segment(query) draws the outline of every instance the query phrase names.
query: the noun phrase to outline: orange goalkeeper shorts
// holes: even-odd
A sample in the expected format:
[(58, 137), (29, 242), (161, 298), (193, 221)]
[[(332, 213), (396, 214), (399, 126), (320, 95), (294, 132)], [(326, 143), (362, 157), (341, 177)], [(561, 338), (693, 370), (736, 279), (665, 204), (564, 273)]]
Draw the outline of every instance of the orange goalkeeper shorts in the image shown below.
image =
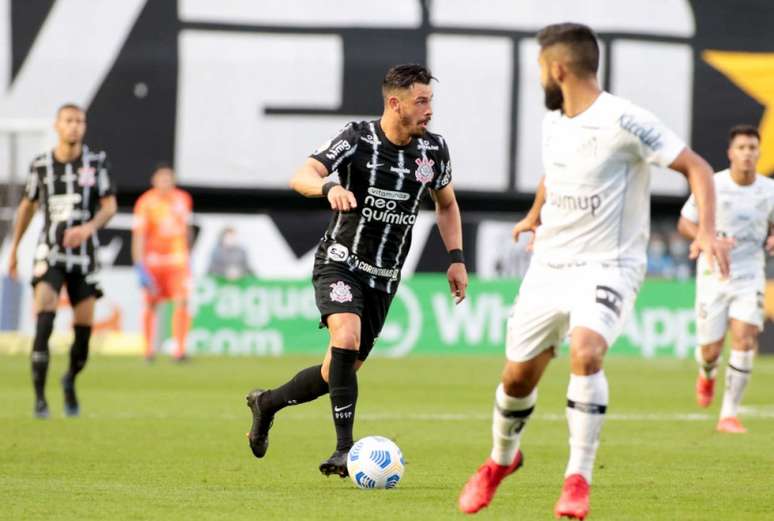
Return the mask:
[(171, 299), (187, 299), (189, 294), (190, 278), (190, 273), (187, 267), (157, 267), (149, 268), (148, 270), (153, 279), (155, 286), (155, 291), (146, 290), (146, 299), (150, 301), (166, 300)]

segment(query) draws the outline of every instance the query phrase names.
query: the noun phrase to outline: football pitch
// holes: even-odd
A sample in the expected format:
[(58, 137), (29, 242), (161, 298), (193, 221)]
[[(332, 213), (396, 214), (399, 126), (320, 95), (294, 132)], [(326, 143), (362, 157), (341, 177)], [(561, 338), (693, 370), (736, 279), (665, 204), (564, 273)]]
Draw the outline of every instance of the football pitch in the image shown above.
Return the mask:
[[(76, 419), (64, 419), (58, 380), (66, 365), (65, 357), (54, 357), (47, 387), (52, 417), (44, 421), (32, 419), (32, 395), (27, 356), (5, 356), (0, 363), (0, 518), (12, 520), (173, 519), (281, 520), (296, 519), (440, 520), (466, 518), (455, 507), (462, 484), (488, 454), (493, 393), (502, 363), (501, 358), (443, 358), (371, 359), (360, 373), (355, 437), (380, 433), (396, 441), (404, 453), (407, 471), (397, 489), (364, 491), (337, 477), (322, 477), (316, 466), (328, 456), (336, 443), (327, 398), (282, 411), (276, 418), (266, 459), (254, 459), (244, 438), (251, 419), (243, 397), (252, 387), (276, 385), (317, 360), (308, 358), (199, 358), (181, 367), (163, 359), (151, 367), (134, 358), (94, 356), (79, 382), (82, 416)], [(611, 399), (595, 469), (590, 520), (731, 520), (770, 519), (774, 508), (774, 359), (757, 358), (741, 419), (750, 431), (748, 435), (722, 435), (714, 432), (719, 397), (708, 411), (694, 406), (693, 387), (696, 365), (691, 361), (609, 358), (606, 363)], [(553, 361), (541, 386), (536, 411), (524, 434), (525, 467), (504, 481), (491, 506), (474, 517), (478, 519), (552, 520), (552, 509), (560, 491), (568, 448), (564, 406), (568, 369), (566, 357)]]

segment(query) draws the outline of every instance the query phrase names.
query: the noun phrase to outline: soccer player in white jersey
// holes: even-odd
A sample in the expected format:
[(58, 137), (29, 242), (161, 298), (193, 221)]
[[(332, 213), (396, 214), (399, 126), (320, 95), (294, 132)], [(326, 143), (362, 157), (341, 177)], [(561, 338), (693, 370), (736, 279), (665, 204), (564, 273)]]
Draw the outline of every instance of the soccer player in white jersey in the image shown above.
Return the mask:
[(721, 272), (728, 273), (728, 248), (715, 234), (714, 213), (715, 199), (711, 167), (650, 113), (625, 100), (600, 90), (597, 79), (599, 52), (594, 31), (583, 25), (567, 23), (547, 26), (538, 33), (540, 75), (548, 110), (542, 129), (544, 175), (528, 216), (514, 227), (514, 237), (528, 230), (536, 231), (533, 257), (507, 324), (506, 364), (496, 391), (492, 425), (493, 447), (489, 458), (467, 482), (459, 499), (459, 508), (465, 513), (475, 513), (489, 504), (501, 479), (521, 467), (520, 437), (537, 400), (537, 384), (560, 343), (569, 331), (571, 371), (566, 412), (570, 434), (570, 455), (561, 496), (554, 509), (555, 516), (582, 519), (588, 515), (591, 475), (608, 398), (608, 386), (602, 367), (604, 354), (618, 335), (632, 307), (645, 272), (647, 242), (649, 231), (649, 164), (667, 166), (685, 175), (698, 203), (699, 227), (692, 249), (714, 259)]
[[(697, 262), (696, 302), (698, 347), (696, 351), (696, 358), (700, 368), (696, 384), (696, 395), (699, 406), (708, 407), (713, 399), (715, 378), (727, 330), (731, 332), (731, 352), (726, 374), (726, 386), (717, 431), (732, 433), (746, 433), (737, 417), (739, 405), (750, 377), (758, 337), (763, 325), (763, 301), (765, 282), (764, 266), (765, 262), (764, 248), (770, 253), (774, 252), (774, 237), (771, 233), (771, 226), (774, 221), (774, 181), (756, 173), (756, 164), (760, 155), (759, 134), (756, 127), (741, 124), (731, 129), (728, 153), (730, 168), (717, 173), (714, 177), (717, 195), (717, 234), (732, 241), (730, 277), (725, 279), (709, 269), (705, 258), (701, 255)], [(683, 207), (678, 225), (679, 233), (692, 240), (696, 237), (698, 216), (695, 198), (691, 196)]]

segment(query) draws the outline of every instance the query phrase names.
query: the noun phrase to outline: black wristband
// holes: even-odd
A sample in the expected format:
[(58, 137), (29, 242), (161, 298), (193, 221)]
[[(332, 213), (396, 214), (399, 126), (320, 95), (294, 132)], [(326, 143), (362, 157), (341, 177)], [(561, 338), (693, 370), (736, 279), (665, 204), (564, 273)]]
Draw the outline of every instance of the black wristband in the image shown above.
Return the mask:
[(332, 188), (336, 186), (340, 186), (340, 184), (334, 181), (329, 181), (325, 183), (324, 183), (322, 187), (322, 196), (326, 198), (327, 198), (328, 194)]
[(450, 263), (460, 263), (465, 264), (464, 254), (462, 249), (453, 249), (448, 252), (450, 259)]

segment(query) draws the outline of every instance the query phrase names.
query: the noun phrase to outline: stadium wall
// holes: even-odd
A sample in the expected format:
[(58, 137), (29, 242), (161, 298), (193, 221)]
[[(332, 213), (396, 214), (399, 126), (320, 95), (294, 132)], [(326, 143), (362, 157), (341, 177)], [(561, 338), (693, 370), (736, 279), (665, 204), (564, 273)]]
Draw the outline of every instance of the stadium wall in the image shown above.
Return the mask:
[[(300, 215), (288, 212), (273, 212), (257, 215), (231, 214), (197, 214), (195, 222), (195, 238), (192, 251), (193, 286), (191, 308), (195, 317), (188, 347), (200, 354), (275, 355), (294, 353), (316, 353), (325, 342), (325, 333), (317, 329), (318, 318), (310, 282), (313, 255), (321, 232), (331, 215), (327, 212)], [(404, 270), (404, 283), (375, 352), (389, 357), (410, 354), (502, 354), (506, 317), (530, 258), (525, 237), (515, 245), (509, 237), (515, 215), (471, 212), (464, 214), (463, 231), (471, 275), (470, 296), (461, 307), (452, 306), (444, 274), (448, 261), (431, 212), (423, 211), (416, 223), (412, 246)], [(653, 275), (646, 282), (638, 298), (636, 309), (613, 353), (631, 356), (688, 356), (694, 343), (693, 288), (691, 263), (679, 255), (686, 247), (674, 242), (674, 222), (662, 221), (653, 229), (670, 243), (674, 254), (650, 265)], [(141, 294), (131, 262), (130, 249), (131, 214), (120, 213), (103, 232), (100, 259), (103, 267), (100, 277), (107, 294), (97, 305), (96, 352), (140, 353)], [(1, 290), (0, 351), (27, 351), (34, 325), (29, 281), (33, 248), (41, 223), (38, 216), (20, 246), (21, 283), (4, 280)], [(247, 264), (229, 277), (214, 276), (213, 258), (222, 246), (220, 240), (226, 228), (234, 231)], [(774, 291), (767, 291), (767, 325), (761, 344), (763, 352), (774, 352), (771, 321), (774, 316)], [(53, 342), (64, 349), (72, 317), (65, 299), (55, 325), (61, 336)], [(163, 349), (169, 332), (161, 320), (159, 343)], [(7, 258), (9, 244), (7, 239), (0, 248), (0, 259)], [(655, 247), (650, 259), (658, 259)]]
[[(209, 189), (219, 190), (214, 206), (230, 195), (231, 208), (277, 207), (287, 202), (286, 180), (301, 159), (348, 120), (374, 117), (382, 111), (378, 87), (384, 71), (395, 62), (427, 62), (437, 74), (434, 127), (450, 141), (457, 187), (468, 206), (498, 203), (500, 209), (523, 206), (540, 176), (539, 132), (543, 97), (537, 79), (535, 32), (544, 24), (571, 19), (595, 26), (603, 48), (600, 78), (604, 87), (650, 109), (687, 140), (718, 169), (725, 167), (726, 130), (736, 122), (761, 123), (764, 139), (761, 171), (774, 172), (774, 131), (763, 117), (771, 96), (764, 88), (774, 66), (774, 45), (767, 20), (774, 18), (774, 4), (768, 0), (721, 2), (666, 0), (655, 6), (642, 2), (553, 0), (538, 2), (489, 1), (486, 8), (460, 0), (398, 0), (385, 5), (347, 0), (331, 5), (313, 0), (261, 3), (243, 0), (224, 4), (199, 0), (168, 2), (95, 0), (88, 2), (0, 0), (0, 116), (18, 118), (50, 118), (63, 101), (74, 101), (88, 108), (89, 127), (87, 141), (110, 152), (123, 203), (130, 204), (146, 186), (149, 167), (159, 160), (175, 160), (182, 184), (197, 189), (204, 201)], [(687, 189), (680, 175), (654, 175), (654, 194), (681, 198)], [(0, 169), (0, 182), (9, 175)]]

